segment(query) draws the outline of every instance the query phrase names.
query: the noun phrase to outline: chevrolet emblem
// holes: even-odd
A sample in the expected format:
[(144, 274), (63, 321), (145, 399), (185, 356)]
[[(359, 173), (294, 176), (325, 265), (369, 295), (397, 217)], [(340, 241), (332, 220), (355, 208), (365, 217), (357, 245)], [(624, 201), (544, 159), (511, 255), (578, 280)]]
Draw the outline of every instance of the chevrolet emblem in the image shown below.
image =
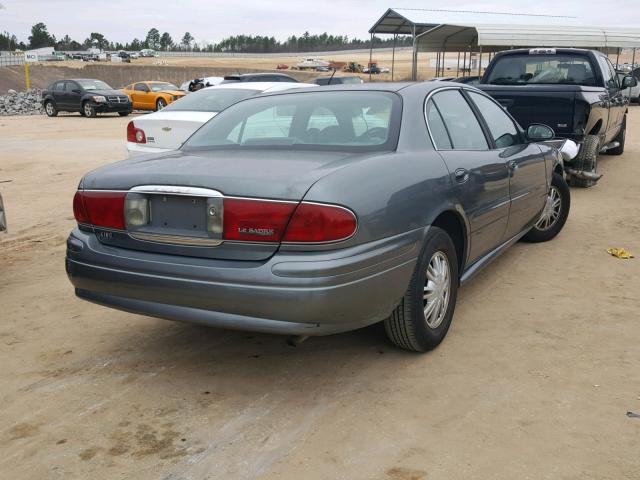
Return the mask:
[(163, 127), (162, 130), (166, 132), (168, 132), (172, 130), (172, 128), (170, 127)]

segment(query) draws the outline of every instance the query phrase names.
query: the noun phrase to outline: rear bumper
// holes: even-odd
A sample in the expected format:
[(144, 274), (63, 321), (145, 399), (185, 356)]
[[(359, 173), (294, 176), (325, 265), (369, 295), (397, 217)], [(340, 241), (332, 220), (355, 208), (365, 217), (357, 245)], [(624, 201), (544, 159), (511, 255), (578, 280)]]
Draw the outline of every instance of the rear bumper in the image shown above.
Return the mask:
[(154, 147), (142, 144), (143, 145), (132, 142), (127, 142), (127, 150), (130, 157), (154, 153), (162, 153), (172, 151), (172, 149)]
[(77, 296), (96, 303), (123, 310), (157, 317), (203, 324), (217, 327), (273, 333), (304, 335), (323, 335), (356, 329), (379, 321), (387, 317), (404, 294), (415, 266), (424, 233), (423, 229), (368, 244), (330, 252), (280, 252), (265, 262), (227, 261), (165, 255), (119, 249), (102, 245), (94, 235), (75, 229), (67, 241), (66, 270)]

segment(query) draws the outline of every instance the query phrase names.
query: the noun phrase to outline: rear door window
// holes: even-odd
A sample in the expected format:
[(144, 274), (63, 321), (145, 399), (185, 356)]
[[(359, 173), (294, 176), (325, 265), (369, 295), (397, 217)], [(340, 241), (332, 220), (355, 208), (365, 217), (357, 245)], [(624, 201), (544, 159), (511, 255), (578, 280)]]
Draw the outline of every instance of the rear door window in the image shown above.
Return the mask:
[(442, 91), (434, 95), (432, 100), (437, 106), (449, 134), (454, 149), (465, 150), (488, 150), (489, 146), (486, 138), (478, 120), (471, 108), (458, 89)]
[(447, 131), (444, 122), (433, 101), (430, 100), (427, 104), (426, 109), (426, 115), (429, 129), (434, 145), (435, 149), (451, 149), (452, 145)]
[(474, 103), (476, 104), (490, 131), (497, 148), (505, 148), (520, 143), (520, 136), (514, 123), (501, 107), (494, 102), (483, 95), (473, 92), (468, 92)]

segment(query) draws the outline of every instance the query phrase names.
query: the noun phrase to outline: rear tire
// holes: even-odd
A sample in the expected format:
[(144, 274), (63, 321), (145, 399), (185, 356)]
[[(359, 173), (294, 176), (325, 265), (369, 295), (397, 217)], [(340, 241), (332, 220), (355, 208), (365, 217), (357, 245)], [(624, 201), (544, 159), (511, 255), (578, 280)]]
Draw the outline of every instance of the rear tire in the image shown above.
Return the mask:
[(45, 103), (44, 108), (46, 114), (50, 117), (55, 117), (58, 115), (58, 111), (53, 102), (49, 100)]
[(563, 228), (568, 216), (570, 208), (570, 190), (568, 185), (561, 174), (553, 172), (551, 185), (545, 206), (538, 221), (527, 234), (523, 237), (523, 241), (533, 243), (545, 242), (554, 238)]
[(156, 111), (160, 111), (161, 110), (165, 107), (167, 106), (167, 102), (162, 98), (159, 98), (156, 103)]
[(626, 115), (625, 115), (622, 126), (620, 131), (614, 140), (618, 142), (619, 146), (615, 148), (608, 150), (606, 153), (613, 155), (619, 155), (623, 154), (625, 146), (626, 134)]
[(384, 322), (385, 330), (389, 339), (400, 348), (418, 352), (424, 352), (435, 348), (446, 336), (453, 317), (459, 280), (458, 275), (458, 261), (454, 244), (448, 234), (438, 227), (431, 227), (428, 232), (425, 243), (408, 287), (400, 303)]
[[(577, 156), (572, 163), (578, 170), (596, 173), (597, 171), (597, 163), (600, 147), (600, 142), (598, 137), (594, 135), (587, 135), (583, 143)], [(595, 185), (597, 181), (585, 179), (580, 179), (572, 176), (570, 180), (571, 185), (576, 187), (587, 188)]]
[(87, 101), (83, 103), (82, 108), (82, 112), (85, 117), (95, 118), (97, 116), (97, 112), (95, 108), (90, 102)]

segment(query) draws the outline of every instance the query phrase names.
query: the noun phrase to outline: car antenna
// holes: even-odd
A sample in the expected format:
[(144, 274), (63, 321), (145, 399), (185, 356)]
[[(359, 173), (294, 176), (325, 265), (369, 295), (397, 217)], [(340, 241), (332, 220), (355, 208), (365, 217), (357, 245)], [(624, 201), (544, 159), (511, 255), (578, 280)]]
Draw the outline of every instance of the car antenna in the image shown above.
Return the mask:
[(333, 71), (327, 84), (328, 85), (330, 85), (333, 78), (335, 74), (337, 69), (334, 66)]

